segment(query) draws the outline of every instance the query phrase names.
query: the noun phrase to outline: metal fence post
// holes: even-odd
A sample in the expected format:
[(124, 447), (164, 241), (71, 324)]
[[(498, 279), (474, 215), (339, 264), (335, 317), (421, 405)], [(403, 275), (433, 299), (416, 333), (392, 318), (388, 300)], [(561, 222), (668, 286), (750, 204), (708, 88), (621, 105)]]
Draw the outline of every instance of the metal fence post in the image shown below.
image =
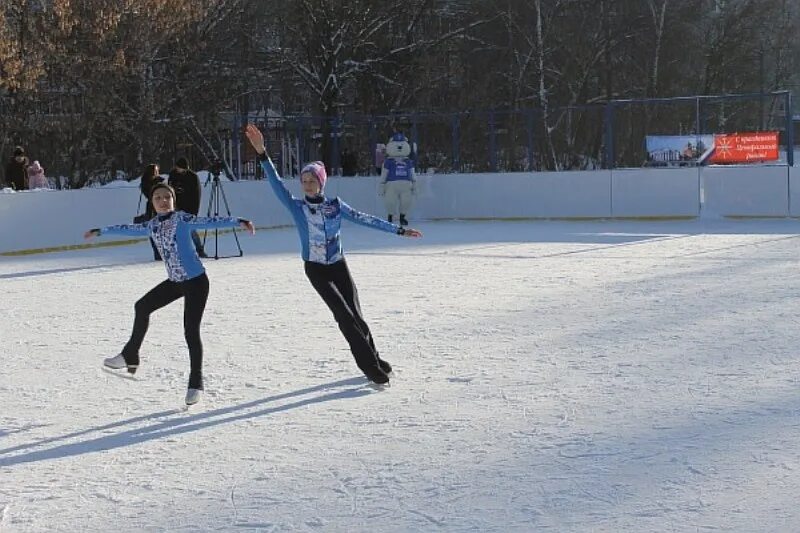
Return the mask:
[(340, 166), (340, 147), (341, 125), (341, 117), (336, 117), (331, 120), (331, 132), (332, 138), (331, 147), (332, 153), (330, 154), (331, 158), (330, 159), (332, 168), (331, 169), (332, 174), (340, 176), (341, 175)]
[(458, 115), (454, 113), (452, 121), (452, 152), (453, 170), (457, 172), (461, 172), (461, 167), (459, 153), (459, 135), (460, 120)]
[(496, 136), (496, 127), (495, 113), (493, 110), (488, 113), (489, 143), (490, 172), (497, 172)]
[(606, 104), (605, 111), (605, 135), (605, 163), (604, 168), (609, 169), (615, 168), (614, 134), (614, 101), (610, 101)]
[(372, 162), (370, 170), (369, 175), (372, 175), (373, 171), (377, 168), (377, 134), (375, 120), (373, 117), (370, 117), (369, 124), (369, 139), (371, 154), (371, 160)]
[(411, 117), (412, 123), (411, 139), (412, 145), (412, 163), (417, 170), (418, 168), (418, 144), (419, 140), (418, 127), (417, 115), (412, 113)]
[(705, 112), (706, 108), (703, 104), (706, 99), (698, 99), (698, 109), (697, 113), (698, 115), (697, 121), (698, 119), (698, 132), (701, 136), (706, 131), (705, 119)]
[(785, 106), (786, 110), (785, 125), (786, 133), (785, 138), (786, 142), (787, 158), (788, 166), (792, 167), (794, 164), (794, 122), (793, 101), (791, 92), (786, 92), (786, 101)]
[(286, 151), (287, 155), (286, 160), (284, 163), (284, 167), (287, 173), (282, 175), (287, 176), (294, 173), (294, 167), (292, 155), (293, 149), (291, 136), (289, 132), (289, 125), (287, 120), (283, 117), (281, 117), (281, 132), (282, 142), (286, 147)]
[[(293, 176), (296, 176), (299, 171), (302, 167), (305, 159), (306, 146), (305, 131), (304, 123), (306, 118), (302, 117), (299, 117), (297, 123), (298, 152), (297, 157), (297, 164), (294, 168)], [(313, 131), (312, 127), (311, 131)]]
[(701, 133), (700, 128), (700, 112), (701, 98), (699, 95), (695, 100), (695, 133), (697, 137)]
[(239, 113), (236, 113), (233, 118), (233, 122), (231, 135), (231, 139), (233, 146), (233, 151), (236, 155), (236, 165), (231, 165), (235, 170), (237, 180), (242, 180), (241, 142), (242, 129), (240, 125), (240, 121), (241, 119)]
[(535, 112), (533, 109), (527, 109), (526, 112), (527, 123), (526, 127), (527, 131), (527, 140), (528, 144), (527, 148), (528, 152), (528, 171), (533, 171), (535, 167), (534, 166), (534, 134)]

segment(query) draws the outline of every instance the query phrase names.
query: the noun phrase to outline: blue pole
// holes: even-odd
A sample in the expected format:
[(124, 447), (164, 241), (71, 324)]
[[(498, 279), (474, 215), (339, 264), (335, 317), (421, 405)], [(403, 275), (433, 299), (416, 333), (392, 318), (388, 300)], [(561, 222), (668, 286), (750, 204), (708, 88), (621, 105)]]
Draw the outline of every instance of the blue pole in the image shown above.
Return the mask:
[(527, 120), (528, 156), (528, 171), (534, 171), (534, 142), (535, 138), (534, 133), (535, 111), (531, 109), (526, 110)]
[(242, 129), (240, 125), (240, 117), (238, 113), (236, 113), (233, 118), (233, 122), (231, 135), (231, 139), (233, 147), (233, 154), (236, 158), (236, 165), (231, 160), (231, 168), (235, 170), (236, 174), (235, 178), (238, 180), (242, 180), (241, 163), (241, 145), (240, 141), (242, 133)]
[(305, 132), (304, 122), (305, 118), (303, 117), (298, 117), (297, 125), (298, 137), (298, 142), (297, 165), (293, 169), (293, 176), (296, 176), (302, 166), (304, 162), (305, 158), (304, 154), (306, 149), (306, 144), (304, 136)]
[(331, 172), (335, 175), (341, 175), (340, 168), (340, 142), (341, 120), (338, 116), (331, 121), (332, 125), (332, 131), (333, 141), (331, 144), (332, 149), (331, 160)]
[(459, 119), (458, 115), (453, 115), (452, 124), (452, 152), (453, 170), (456, 172), (460, 172), (461, 169), (459, 153)]
[(372, 175), (377, 167), (377, 159), (376, 155), (377, 147), (377, 137), (376, 126), (375, 122), (374, 117), (370, 117), (369, 124), (369, 144), (371, 152), (371, 158), (372, 164), (368, 175)]
[(698, 115), (699, 119), (698, 132), (700, 135), (704, 134), (706, 127), (706, 113), (704, 104), (704, 99), (699, 99), (698, 104)]
[(413, 150), (411, 156), (412, 163), (416, 169), (417, 166), (418, 156), (416, 147), (418, 147), (419, 138), (417, 116), (416, 114), (412, 114), (412, 146)]
[(786, 125), (786, 133), (785, 137), (786, 141), (787, 161), (789, 167), (794, 166), (794, 122), (793, 101), (791, 92), (787, 92), (785, 105), (786, 111), (786, 119), (785, 117)]
[(614, 133), (614, 128), (613, 124), (614, 116), (614, 102), (608, 102), (605, 109), (605, 163), (604, 167), (607, 169), (611, 169), (615, 168)]
[(489, 148), (490, 170), (492, 172), (497, 172), (497, 164), (496, 141), (496, 127), (495, 112), (490, 110), (488, 118), (489, 136)]

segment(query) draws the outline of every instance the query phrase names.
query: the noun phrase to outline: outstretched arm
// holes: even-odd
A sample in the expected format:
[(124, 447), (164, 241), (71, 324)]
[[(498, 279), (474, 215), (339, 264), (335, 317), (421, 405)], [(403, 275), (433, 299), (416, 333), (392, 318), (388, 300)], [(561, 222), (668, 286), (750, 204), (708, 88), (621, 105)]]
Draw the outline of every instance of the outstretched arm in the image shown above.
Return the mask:
[(406, 228), (399, 226), (377, 217), (355, 210), (339, 198), (339, 200), (342, 216), (346, 219), (363, 226), (369, 227), (387, 232), (410, 237), (421, 237), (422, 233), (417, 230), (410, 228)]
[(181, 217), (182, 222), (192, 226), (196, 229), (200, 229), (231, 228), (239, 226), (248, 230), (251, 234), (255, 234), (255, 227), (251, 221), (243, 218), (218, 216), (208, 217), (199, 217), (189, 214), (183, 214)]
[(149, 226), (146, 222), (145, 224), (128, 224), (107, 226), (102, 228), (94, 228), (84, 233), (84, 238), (88, 240), (94, 237), (107, 234), (134, 236), (141, 236), (149, 234)]

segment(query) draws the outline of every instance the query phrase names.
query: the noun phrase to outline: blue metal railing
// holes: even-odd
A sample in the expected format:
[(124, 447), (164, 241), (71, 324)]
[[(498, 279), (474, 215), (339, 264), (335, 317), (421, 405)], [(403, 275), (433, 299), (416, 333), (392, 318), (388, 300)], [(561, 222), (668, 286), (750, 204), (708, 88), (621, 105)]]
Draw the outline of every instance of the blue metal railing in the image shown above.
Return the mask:
[[(324, 159), (336, 174), (341, 172), (341, 152), (345, 148), (357, 154), (359, 174), (375, 174), (375, 147), (386, 141), (394, 131), (403, 131), (418, 148), (415, 161), (418, 171), (453, 172), (488, 171), (492, 172), (631, 167), (641, 166), (645, 163), (644, 138), (648, 135), (694, 135), (768, 130), (781, 132), (781, 144), (786, 150), (785, 165), (794, 166), (793, 98), (789, 91), (762, 93), (621, 99), (596, 104), (548, 109), (548, 123), (544, 123), (545, 114), (539, 109), (467, 111), (455, 113), (399, 113), (387, 115), (343, 115), (332, 118), (297, 115), (289, 115), (264, 122), (263, 128), (271, 130), (270, 142), (288, 144), (295, 158), (282, 169), (288, 174), (296, 174), (302, 161)], [(321, 143), (321, 131), (330, 131), (330, 143)], [(319, 153), (323, 145), (328, 146), (329, 154)], [(240, 132), (239, 123), (231, 131)], [(247, 119), (258, 122), (257, 115)]]

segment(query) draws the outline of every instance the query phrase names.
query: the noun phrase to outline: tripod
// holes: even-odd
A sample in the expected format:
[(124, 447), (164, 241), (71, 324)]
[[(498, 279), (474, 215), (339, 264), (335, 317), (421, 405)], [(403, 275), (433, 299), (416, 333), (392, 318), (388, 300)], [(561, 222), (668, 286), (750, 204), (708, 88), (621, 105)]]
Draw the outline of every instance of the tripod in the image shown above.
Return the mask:
[[(211, 184), (211, 188), (208, 205), (207, 216), (220, 216), (220, 197), (227, 216), (231, 216), (228, 201), (219, 178), (219, 169), (213, 167), (204, 186)], [(214, 228), (214, 241), (215, 249), (213, 258), (217, 259), (231, 257), (243, 257), (243, 251), (238, 238), (237, 230), (233, 228), (233, 234), (238, 250), (238, 255), (220, 256), (218, 247), (219, 229)], [(208, 236), (209, 230), (204, 230), (202, 242), (204, 248)]]

